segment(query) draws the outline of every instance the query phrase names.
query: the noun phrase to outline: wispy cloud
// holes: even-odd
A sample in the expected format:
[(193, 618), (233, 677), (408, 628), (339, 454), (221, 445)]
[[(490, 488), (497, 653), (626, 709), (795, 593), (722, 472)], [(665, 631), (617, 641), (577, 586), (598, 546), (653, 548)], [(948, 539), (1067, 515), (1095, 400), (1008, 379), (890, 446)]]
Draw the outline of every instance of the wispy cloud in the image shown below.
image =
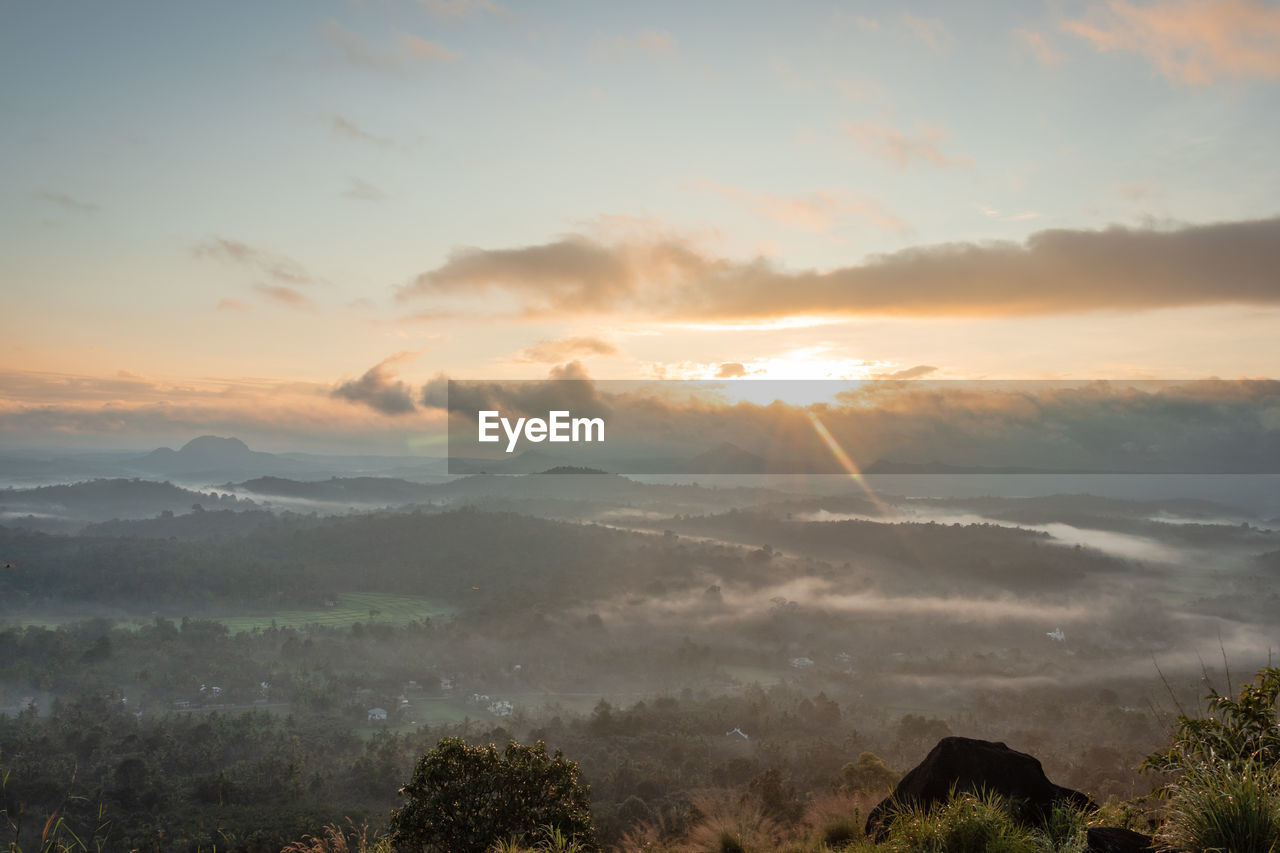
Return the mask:
[(844, 128), (849, 137), (860, 147), (872, 155), (899, 169), (905, 168), (915, 161), (922, 161), (940, 167), (968, 167), (973, 162), (967, 157), (949, 155), (943, 152), (942, 144), (946, 137), (946, 132), (937, 126), (921, 123), (918, 127), (918, 133), (912, 137), (887, 124), (867, 121), (863, 122), (846, 122)]
[(417, 357), (418, 352), (400, 352), (371, 367), (360, 378), (342, 382), (331, 391), (331, 397), (366, 406), (387, 416), (407, 414), (417, 410), (409, 384), (396, 379), (393, 365)]
[(615, 356), (621, 354), (617, 346), (598, 337), (590, 336), (579, 336), (552, 340), (545, 340), (521, 350), (516, 356), (518, 360), (539, 363), (561, 363), (577, 358), (595, 356)]
[(514, 18), (513, 13), (505, 6), (492, 0), (419, 0), (420, 4), (431, 14), (438, 19), (449, 21), (458, 21), (477, 16), (490, 15), (506, 19)]
[(929, 46), (932, 50), (944, 50), (949, 48), (953, 42), (954, 38), (941, 20), (936, 18), (927, 18), (908, 13), (902, 17), (902, 23), (906, 30)]
[(304, 294), (295, 288), (283, 285), (263, 283), (259, 282), (254, 285), (254, 290), (269, 299), (285, 306), (299, 308), (311, 307), (311, 300)]
[(907, 223), (875, 199), (847, 191), (817, 192), (805, 197), (786, 197), (757, 192), (743, 188), (700, 180), (691, 185), (695, 189), (710, 192), (727, 199), (779, 224), (790, 228), (817, 233), (829, 232), (846, 217), (856, 217), (884, 230), (901, 231), (908, 227)]
[(1043, 214), (1035, 211), (1026, 211), (1010, 214), (1004, 214), (998, 209), (982, 204), (975, 204), (975, 207), (985, 216), (989, 218), (1005, 221), (1027, 221), (1042, 218)]
[(921, 378), (927, 375), (937, 372), (938, 368), (930, 365), (917, 365), (912, 367), (892, 372), (873, 374), (871, 378), (882, 380), (905, 380)]
[[(370, 444), (403, 453), (403, 424), (366, 405), (356, 406), (331, 397), (332, 386), (325, 383), (283, 381), (250, 377), (201, 377), (173, 381), (120, 372), (107, 376), (10, 371), (0, 370), (0, 434), (9, 440), (52, 436), (118, 438), (135, 448), (140, 437), (150, 437), (158, 443), (182, 442), (200, 434), (236, 435), (253, 444), (257, 440), (283, 443), (291, 449), (306, 448), (320, 438), (326, 446), (337, 444), (368, 452)], [(427, 413), (424, 428), (436, 421), (443, 429), (443, 419)]]
[(354, 122), (340, 115), (335, 114), (330, 117), (330, 126), (335, 134), (351, 140), (370, 144), (382, 148), (392, 148), (395, 144), (393, 139), (376, 135), (364, 129)]
[(1253, 0), (1162, 0), (1141, 6), (1122, 0), (1110, 0), (1106, 4), (1093, 6), (1080, 18), (1062, 22), (1062, 30), (1090, 41), (1099, 51), (1136, 53), (1150, 61), (1161, 74), (1175, 82), (1191, 85), (1206, 85), (1223, 78), (1246, 79), (1280, 79), (1280, 6)]
[(192, 251), (195, 257), (219, 260), (251, 269), (275, 281), (288, 285), (313, 284), (318, 280), (299, 263), (291, 258), (254, 247), (237, 240), (217, 237), (203, 242), (194, 247)]
[(452, 62), (459, 58), (460, 54), (439, 43), (426, 40), (406, 32), (399, 32), (395, 34), (390, 45), (381, 47), (372, 43), (362, 35), (347, 29), (335, 21), (329, 20), (320, 28), (320, 38), (333, 49), (338, 60), (350, 66), (382, 73), (397, 75)]
[(668, 31), (656, 29), (641, 29), (631, 34), (611, 37), (602, 35), (597, 36), (593, 45), (593, 53), (597, 58), (620, 60), (636, 56), (646, 56), (664, 58), (670, 58), (676, 55), (678, 48), (675, 38)]
[(347, 188), (342, 193), (345, 198), (363, 201), (380, 201), (386, 199), (386, 194), (378, 187), (360, 178), (353, 177), (348, 180)]
[(941, 52), (950, 48), (954, 42), (954, 37), (941, 19), (921, 16), (909, 12), (895, 18), (877, 18), (837, 11), (831, 15), (832, 27), (857, 30), (866, 33), (906, 35), (923, 43), (933, 50)]
[(1042, 32), (1023, 28), (1015, 30), (1014, 37), (1021, 46), (1033, 54), (1040, 63), (1046, 66), (1059, 66), (1065, 59), (1065, 54), (1053, 46)]
[(90, 213), (100, 210), (100, 206), (95, 203), (83, 201), (62, 192), (43, 190), (33, 194), (36, 198), (55, 205), (67, 211), (79, 213)]

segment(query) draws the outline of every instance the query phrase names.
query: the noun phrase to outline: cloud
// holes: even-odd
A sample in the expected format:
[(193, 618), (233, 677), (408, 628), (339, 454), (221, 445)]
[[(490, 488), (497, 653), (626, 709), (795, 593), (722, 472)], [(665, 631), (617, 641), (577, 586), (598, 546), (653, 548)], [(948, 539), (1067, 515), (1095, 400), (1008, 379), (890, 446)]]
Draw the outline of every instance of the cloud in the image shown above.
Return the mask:
[(251, 246), (241, 241), (219, 237), (204, 241), (193, 248), (192, 252), (195, 257), (220, 260), (252, 269), (275, 281), (289, 285), (312, 284), (317, 281), (301, 264), (291, 258)]
[(838, 78), (832, 81), (833, 86), (846, 100), (861, 102), (883, 97), (884, 93), (883, 87), (878, 83), (862, 79), (852, 78)]
[(459, 54), (443, 45), (403, 32), (396, 33), (392, 45), (385, 48), (376, 46), (359, 34), (345, 28), (332, 19), (321, 26), (320, 37), (335, 49), (338, 59), (349, 66), (388, 74), (399, 75), (441, 64), (450, 63), (459, 58)]
[(578, 360), (574, 360), (567, 363), (554, 367), (549, 372), (547, 377), (551, 380), (567, 380), (577, 382), (581, 382), (589, 379), (588, 373), (584, 365)]
[(1104, 230), (1043, 229), (1021, 242), (950, 243), (915, 247), (872, 257), (862, 264), (824, 271), (784, 269), (765, 260), (738, 261), (712, 256), (676, 238), (606, 244), (575, 234), (541, 245), (507, 249), (461, 249), (438, 268), (422, 273), (397, 295), (402, 300), (497, 291), (511, 295), (529, 316), (619, 313), (662, 320), (750, 319), (807, 316), (885, 316), (950, 317), (1044, 315), (1105, 310), (1135, 310), (1218, 304), (1280, 305), (1280, 218), (1167, 228), (1113, 226)]
[(458, 319), (458, 315), (454, 312), (438, 311), (423, 311), (397, 318), (399, 323), (425, 323), (448, 322)]
[(554, 363), (563, 362), (576, 356), (590, 357), (598, 355), (613, 356), (619, 355), (620, 351), (614, 344), (596, 337), (582, 336), (551, 340), (544, 340), (519, 352), (517, 358), (523, 361), (546, 363)]
[(716, 378), (735, 378), (745, 376), (747, 372), (745, 366), (741, 363), (722, 363), (716, 372)]
[(872, 378), (884, 380), (906, 380), (919, 378), (936, 372), (938, 368), (933, 366), (925, 365), (918, 365), (908, 368), (893, 372), (874, 375)]
[(348, 180), (348, 185), (342, 194), (347, 198), (364, 201), (380, 201), (386, 199), (386, 194), (379, 188), (359, 178), (352, 177)]
[(223, 298), (217, 305), (217, 310), (243, 311), (248, 310), (248, 305), (240, 300), (232, 298)]
[(374, 145), (381, 148), (389, 148), (394, 147), (394, 141), (388, 138), (375, 135), (362, 128), (354, 122), (342, 116), (335, 114), (330, 117), (330, 127), (337, 134), (349, 139)]
[(590, 381), (586, 370), (577, 360), (553, 367), (549, 372), (548, 379), (507, 382), (490, 382), (478, 381), (450, 382), (445, 376), (435, 376), (423, 386), (420, 398), (423, 409), (449, 409), (455, 418), (474, 420), (477, 412), (484, 410), (496, 410), (526, 415), (560, 409), (567, 409), (577, 415), (590, 417), (605, 416), (610, 412), (603, 395), (597, 392), (596, 383)]
[(80, 200), (61, 192), (43, 190), (33, 194), (36, 198), (56, 205), (68, 211), (79, 213), (92, 213), (101, 209), (97, 204)]
[(1019, 29), (1014, 32), (1014, 36), (1021, 45), (1032, 53), (1041, 64), (1052, 67), (1060, 65), (1065, 60), (1065, 55), (1051, 44), (1042, 33), (1033, 30)]
[(851, 215), (863, 219), (881, 229), (892, 231), (906, 230), (907, 223), (874, 199), (854, 193), (839, 191), (814, 193), (807, 197), (780, 197), (729, 185), (722, 185), (700, 180), (692, 184), (693, 188), (708, 191), (729, 200), (779, 224), (799, 230), (820, 233), (831, 231), (845, 215)]
[(1149, 183), (1144, 181), (1132, 181), (1116, 185), (1114, 189), (1117, 194), (1127, 199), (1134, 201), (1138, 201), (1145, 198), (1153, 194), (1154, 190), (1153, 186)]
[[(554, 369), (549, 380), (498, 383), (465, 381), (449, 384), (448, 403), (457, 426), (474, 421), (479, 410), (493, 409), (525, 416), (560, 409), (608, 420), (610, 433), (609, 457), (635, 459), (634, 473), (646, 473), (643, 459), (686, 459), (724, 441), (767, 460), (766, 470), (782, 473), (837, 473), (842, 467), (827, 437), (831, 437), (858, 469), (879, 461), (970, 468), (1022, 467), (1043, 470), (1155, 472), (1269, 472), (1280, 470), (1280, 451), (1274, 437), (1274, 413), (1280, 410), (1280, 381), (1136, 382), (949, 382), (926, 378), (932, 367), (923, 365), (892, 375), (890, 380), (813, 383), (812, 390), (822, 389), (828, 400), (804, 406), (771, 399), (770, 386), (781, 399), (793, 383), (756, 381), (747, 384), (754, 401), (735, 399), (734, 382), (636, 384), (628, 381), (555, 381), (586, 378), (578, 363)], [(439, 406), (442, 395), (424, 393), (425, 404)]]
[(416, 408), (410, 387), (395, 377), (391, 366), (417, 354), (410, 352), (402, 352), (394, 355), (367, 370), (360, 378), (341, 383), (330, 392), (332, 397), (367, 406), (381, 413), (389, 415), (400, 415), (414, 412)]
[(1104, 5), (1092, 6), (1082, 18), (1062, 22), (1062, 30), (1090, 41), (1098, 51), (1135, 53), (1149, 60), (1162, 75), (1179, 84), (1206, 85), (1220, 79), (1275, 79), (1280, 77), (1280, 7), (1252, 0), (1161, 0), (1142, 7), (1122, 0), (1110, 0)]
[(865, 122), (845, 122), (844, 130), (854, 142), (865, 151), (899, 169), (905, 168), (917, 159), (940, 167), (966, 167), (972, 164), (968, 157), (952, 157), (942, 152), (941, 145), (946, 135), (942, 129), (928, 124), (919, 124), (919, 134), (912, 137), (888, 125), (869, 121)]
[(568, 308), (574, 306), (586, 311), (607, 311), (627, 302), (641, 284), (641, 277), (651, 280), (662, 275), (665, 267), (669, 277), (680, 277), (703, 265), (703, 259), (692, 250), (674, 241), (649, 247), (607, 246), (581, 236), (570, 236), (554, 243), (511, 249), (486, 250), (471, 248), (454, 251), (444, 266), (421, 275), (397, 295), (402, 299), (423, 295), (469, 292), (476, 288), (505, 290), (525, 299), (531, 306), (540, 305), (550, 308)]
[[(404, 453), (404, 423), (363, 407), (329, 398), (330, 386), (318, 383), (277, 381), (243, 377), (186, 379), (177, 383), (119, 374), (105, 377), (0, 370), (0, 433), (6, 441), (45, 445), (60, 444), (74, 448), (115, 446), (135, 451), (144, 441), (176, 447), (201, 433), (239, 436), (256, 449), (313, 450), (321, 452)], [(444, 429), (443, 413), (420, 415), (422, 429)]]
[(630, 35), (610, 37), (597, 36), (592, 50), (596, 57), (615, 61), (627, 59), (636, 56), (647, 56), (663, 58), (671, 58), (677, 53), (677, 42), (668, 31), (654, 29), (642, 29)]
[(954, 40), (944, 23), (940, 19), (932, 18), (926, 18), (907, 13), (902, 19), (903, 26), (914, 36), (924, 42), (933, 50), (944, 50), (950, 47)]
[(1002, 214), (1000, 210), (980, 203), (973, 204), (985, 217), (1006, 221), (1026, 221), (1041, 218), (1043, 214), (1033, 211), (1027, 211), (1011, 214)]
[(286, 306), (300, 308), (311, 307), (310, 299), (306, 295), (294, 288), (282, 285), (267, 284), (262, 282), (254, 284), (254, 290), (269, 299)]
[(511, 20), (514, 16), (508, 8), (492, 0), (419, 0), (420, 4), (431, 14), (440, 19), (450, 21), (459, 21), (470, 17), (488, 14)]

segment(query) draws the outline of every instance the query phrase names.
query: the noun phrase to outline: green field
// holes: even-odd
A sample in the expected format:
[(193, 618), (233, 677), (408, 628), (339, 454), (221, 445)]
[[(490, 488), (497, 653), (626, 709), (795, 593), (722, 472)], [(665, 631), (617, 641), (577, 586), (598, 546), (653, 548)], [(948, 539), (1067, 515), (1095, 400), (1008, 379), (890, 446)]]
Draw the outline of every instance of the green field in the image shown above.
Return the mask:
[(425, 618), (438, 619), (451, 617), (455, 612), (453, 608), (423, 597), (378, 593), (346, 593), (338, 596), (336, 606), (297, 610), (282, 610), (250, 615), (232, 614), (207, 617), (226, 626), (234, 633), (270, 628), (270, 626), (299, 628), (314, 625), (333, 627), (347, 627), (356, 623), (400, 625)]

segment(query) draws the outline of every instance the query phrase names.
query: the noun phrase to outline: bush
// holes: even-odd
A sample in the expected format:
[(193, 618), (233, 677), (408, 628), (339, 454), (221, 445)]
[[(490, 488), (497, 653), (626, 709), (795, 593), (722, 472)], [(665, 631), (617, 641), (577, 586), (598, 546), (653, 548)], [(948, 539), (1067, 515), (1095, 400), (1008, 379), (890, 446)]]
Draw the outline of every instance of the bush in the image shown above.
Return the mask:
[(864, 833), (860, 822), (853, 817), (846, 816), (829, 819), (820, 829), (820, 841), (826, 847), (836, 849), (847, 847), (862, 840)]
[(899, 780), (899, 774), (890, 769), (881, 758), (870, 752), (862, 752), (856, 762), (850, 762), (844, 765), (841, 771), (841, 789), (850, 793), (859, 793), (876, 794), (892, 790)]
[(1280, 764), (1280, 726), (1277, 719), (1277, 698), (1280, 694), (1280, 668), (1268, 667), (1258, 671), (1253, 684), (1242, 685), (1238, 699), (1221, 695), (1213, 688), (1206, 697), (1208, 716), (1195, 718), (1180, 715), (1168, 750), (1149, 755), (1143, 763), (1144, 768), (1168, 773), (1182, 771), (1205, 763), (1252, 764), (1268, 767)]
[(954, 796), (944, 804), (931, 809), (916, 807), (902, 807), (891, 824), (886, 849), (895, 853), (1036, 853), (1036, 847), (1029, 832), (1012, 818), (1005, 800), (997, 795), (988, 793), (979, 795), (966, 793)]
[(1161, 794), (1169, 800), (1169, 810), (1157, 836), (1163, 843), (1187, 850), (1227, 850), (1238, 853), (1272, 853), (1280, 848), (1280, 728), (1276, 698), (1280, 695), (1280, 669), (1268, 667), (1258, 671), (1252, 684), (1243, 684), (1238, 697), (1224, 696), (1212, 688), (1206, 698), (1208, 716), (1195, 718), (1180, 715), (1168, 749), (1148, 756), (1142, 767), (1176, 775), (1162, 790)]
[(1016, 821), (1006, 799), (993, 793), (953, 794), (946, 803), (931, 809), (901, 806), (890, 827), (888, 839), (882, 849), (891, 853), (1083, 853), (1086, 847), (1086, 823), (1081, 812), (1064, 804), (1055, 807), (1043, 826), (1027, 826)]
[(388, 839), (379, 837), (377, 831), (370, 832), (367, 821), (358, 826), (347, 817), (347, 828), (335, 823), (324, 826), (320, 835), (304, 835), (301, 839), (283, 847), (280, 853), (390, 853), (390, 843)]
[(1234, 853), (1273, 853), (1280, 848), (1280, 769), (1262, 767), (1255, 763), (1239, 766), (1218, 762), (1204, 762), (1186, 770), (1176, 784), (1169, 786), (1169, 811), (1156, 837), (1163, 843), (1176, 848), (1194, 851), (1225, 850)]
[(391, 815), (391, 841), (397, 849), (446, 853), (484, 853), (498, 843), (508, 841), (536, 846), (546, 843), (564, 843), (592, 850), (596, 845), (591, 821), (588, 789), (581, 781), (577, 763), (565, 759), (560, 751), (550, 756), (543, 741), (527, 747), (510, 741), (501, 753), (493, 744), (472, 746), (459, 738), (446, 738), (418, 761), (410, 781), (399, 791), (407, 802)]

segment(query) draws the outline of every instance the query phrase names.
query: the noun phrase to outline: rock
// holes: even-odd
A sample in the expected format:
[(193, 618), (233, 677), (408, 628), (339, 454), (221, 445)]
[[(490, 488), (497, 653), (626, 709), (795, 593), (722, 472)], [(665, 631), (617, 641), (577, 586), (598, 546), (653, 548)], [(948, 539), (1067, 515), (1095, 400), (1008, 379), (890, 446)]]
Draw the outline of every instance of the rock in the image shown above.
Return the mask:
[(1107, 827), (1092, 827), (1087, 830), (1087, 842), (1085, 853), (1148, 853), (1154, 849), (1153, 839), (1149, 836), (1129, 830)]
[(1030, 755), (1012, 750), (1003, 743), (959, 737), (946, 737), (939, 741), (922, 762), (906, 774), (891, 794), (873, 809), (866, 824), (866, 831), (880, 840), (884, 839), (892, 819), (891, 803), (929, 808), (946, 801), (953, 789), (958, 793), (986, 791), (1000, 794), (1010, 800), (1019, 819), (1031, 822), (1042, 821), (1056, 801), (1066, 801), (1089, 812), (1097, 808), (1090, 798), (1079, 792), (1053, 784), (1045, 775), (1039, 760)]

